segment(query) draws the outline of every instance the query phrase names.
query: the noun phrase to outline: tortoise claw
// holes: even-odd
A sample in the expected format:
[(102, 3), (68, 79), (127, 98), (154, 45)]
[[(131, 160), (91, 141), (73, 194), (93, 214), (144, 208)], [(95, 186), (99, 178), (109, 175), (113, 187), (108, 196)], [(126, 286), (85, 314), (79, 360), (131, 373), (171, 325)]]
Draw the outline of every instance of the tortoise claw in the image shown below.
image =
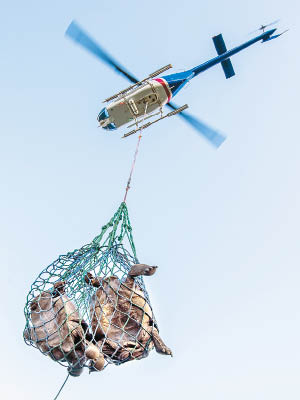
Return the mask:
[(171, 355), (169, 356), (173, 357), (173, 354), (170, 348), (167, 347), (159, 335), (159, 334), (156, 328), (154, 328), (153, 331), (153, 341), (156, 351), (160, 354), (167, 355)]
[(160, 354), (166, 355), (170, 355), (172, 358), (173, 356), (172, 350), (165, 345), (162, 346), (155, 346), (156, 351)]

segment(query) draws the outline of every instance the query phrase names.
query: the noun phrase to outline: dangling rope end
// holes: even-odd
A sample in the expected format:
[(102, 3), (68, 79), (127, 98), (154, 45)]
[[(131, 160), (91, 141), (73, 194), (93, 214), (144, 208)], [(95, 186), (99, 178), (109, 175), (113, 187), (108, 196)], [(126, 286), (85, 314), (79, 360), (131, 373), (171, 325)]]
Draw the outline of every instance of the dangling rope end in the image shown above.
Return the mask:
[(59, 395), (60, 395), (60, 394), (68, 379), (70, 375), (69, 372), (67, 376), (67, 377), (61, 387), (59, 391), (55, 397), (54, 400), (57, 400)]

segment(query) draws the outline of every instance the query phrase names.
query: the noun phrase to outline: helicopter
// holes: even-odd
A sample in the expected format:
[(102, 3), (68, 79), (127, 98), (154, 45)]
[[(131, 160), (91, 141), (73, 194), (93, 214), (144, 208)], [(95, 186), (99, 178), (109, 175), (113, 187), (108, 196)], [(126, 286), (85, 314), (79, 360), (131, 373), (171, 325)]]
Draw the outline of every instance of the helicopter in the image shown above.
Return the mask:
[[(71, 39), (128, 79), (133, 84), (103, 101), (108, 104), (99, 113), (97, 119), (100, 127), (108, 131), (113, 131), (127, 124), (129, 128), (135, 128), (123, 135), (124, 138), (143, 130), (163, 119), (177, 114), (191, 125), (215, 147), (219, 147), (225, 141), (225, 136), (183, 110), (189, 108), (187, 104), (179, 107), (169, 101), (192, 79), (201, 73), (218, 64), (222, 66), (226, 79), (232, 78), (235, 74), (230, 57), (236, 54), (259, 41), (264, 43), (281, 36), (285, 31), (275, 35), (277, 28), (264, 31), (267, 27), (278, 22), (278, 20), (266, 25), (261, 25), (262, 33), (246, 42), (228, 51), (221, 33), (212, 38), (216, 50), (217, 56), (197, 66), (186, 71), (157, 77), (172, 67), (171, 63), (161, 68), (142, 80), (138, 79), (128, 71), (95, 42), (76, 22), (72, 21), (65, 33)], [(173, 110), (165, 114), (162, 109), (167, 106)], [(145, 124), (144, 121), (153, 118)]]

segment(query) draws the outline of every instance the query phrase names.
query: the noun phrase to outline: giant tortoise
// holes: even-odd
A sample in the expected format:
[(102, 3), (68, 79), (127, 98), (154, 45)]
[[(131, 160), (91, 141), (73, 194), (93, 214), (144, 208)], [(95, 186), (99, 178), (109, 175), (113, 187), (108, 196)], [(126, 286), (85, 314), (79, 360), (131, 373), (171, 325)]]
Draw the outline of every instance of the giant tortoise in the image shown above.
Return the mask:
[(50, 356), (53, 360), (62, 362), (67, 361), (69, 365), (69, 373), (73, 376), (79, 376), (87, 359), (90, 359), (92, 367), (98, 370), (103, 369), (105, 361), (103, 356), (95, 345), (89, 342), (90, 336), (86, 322), (80, 318), (79, 313), (73, 302), (65, 295), (65, 282), (60, 281), (55, 283), (53, 289), (42, 292), (31, 301), (30, 306), (32, 327), (25, 330), (24, 335), (25, 339), (33, 343), (44, 353)]
[(84, 280), (90, 285), (97, 288), (90, 301), (90, 309), (91, 327), (94, 340), (105, 357), (118, 364), (135, 359), (139, 359), (147, 356), (150, 350), (154, 347), (158, 353), (172, 356), (172, 352), (164, 343), (159, 334), (158, 328), (154, 319), (152, 309), (146, 299), (143, 291), (135, 278), (141, 275), (153, 275), (158, 267), (142, 264), (136, 264), (131, 267), (125, 280), (121, 280), (116, 276), (112, 275), (103, 279), (99, 277), (94, 277), (91, 273), (87, 273)]

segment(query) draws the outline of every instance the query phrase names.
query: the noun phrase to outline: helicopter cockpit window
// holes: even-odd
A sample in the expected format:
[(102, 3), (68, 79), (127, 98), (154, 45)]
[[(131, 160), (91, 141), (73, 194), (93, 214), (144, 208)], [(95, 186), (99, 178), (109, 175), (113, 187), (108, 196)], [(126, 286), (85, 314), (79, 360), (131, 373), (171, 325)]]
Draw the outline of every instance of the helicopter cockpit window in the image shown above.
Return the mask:
[(139, 103), (143, 103), (144, 104), (148, 103), (149, 104), (147, 105), (156, 103), (158, 98), (156, 94), (154, 93), (151, 94), (142, 98), (139, 102)]
[(109, 118), (109, 116), (108, 112), (106, 108), (103, 108), (99, 113), (97, 118), (98, 122), (99, 122), (105, 119)]

